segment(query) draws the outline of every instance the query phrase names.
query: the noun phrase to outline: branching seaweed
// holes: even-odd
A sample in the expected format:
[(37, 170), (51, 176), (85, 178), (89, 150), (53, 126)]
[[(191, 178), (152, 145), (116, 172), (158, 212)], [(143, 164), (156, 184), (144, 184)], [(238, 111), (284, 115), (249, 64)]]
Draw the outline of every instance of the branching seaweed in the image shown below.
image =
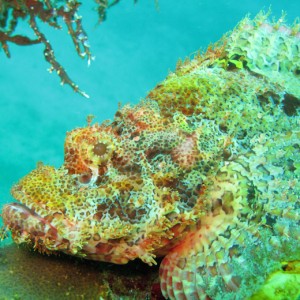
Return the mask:
[[(47, 37), (39, 28), (38, 23), (42, 22), (56, 29), (62, 29), (61, 22), (66, 24), (68, 32), (71, 37), (77, 53), (82, 58), (87, 59), (89, 64), (92, 58), (87, 35), (82, 25), (82, 17), (78, 14), (78, 10), (81, 3), (75, 0), (2, 0), (0, 3), (0, 44), (7, 57), (10, 58), (9, 43), (25, 46), (27, 45), (44, 44), (44, 56), (46, 61), (51, 65), (50, 72), (55, 71), (60, 78), (62, 84), (68, 84), (76, 92), (87, 98), (90, 97), (77, 86), (69, 76), (61, 64), (57, 60), (51, 44)], [(106, 17), (106, 12), (108, 8), (118, 3), (120, 0), (96, 0), (99, 22), (100, 24)], [(20, 21), (27, 21), (36, 38), (33, 39), (25, 35), (15, 33), (17, 26)]]

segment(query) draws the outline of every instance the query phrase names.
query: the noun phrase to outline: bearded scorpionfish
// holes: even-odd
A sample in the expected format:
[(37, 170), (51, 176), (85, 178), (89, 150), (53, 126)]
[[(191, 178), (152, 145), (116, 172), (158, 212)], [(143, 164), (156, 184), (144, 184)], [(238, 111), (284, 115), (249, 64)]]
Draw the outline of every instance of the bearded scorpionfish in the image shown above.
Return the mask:
[(59, 169), (41, 164), (12, 188), (12, 195), (20, 202), (4, 205), (3, 220), (16, 243), (25, 243), (42, 252), (51, 253), (58, 251), (88, 259), (123, 264), (138, 258), (149, 265), (156, 264), (156, 257), (164, 257), (160, 267), (160, 284), (164, 297), (171, 299), (247, 299), (267, 285), (270, 276), (285, 269), (296, 275), (284, 287), (291, 297), (293, 290), (300, 286), (299, 273), (300, 251), (300, 187), (299, 183), (300, 169), (300, 40), (299, 23), (289, 27), (281, 20), (272, 22), (261, 12), (254, 20), (246, 18), (232, 31), (204, 53), (182, 62), (137, 105), (120, 107), (112, 121), (87, 125), (67, 133), (64, 164)]

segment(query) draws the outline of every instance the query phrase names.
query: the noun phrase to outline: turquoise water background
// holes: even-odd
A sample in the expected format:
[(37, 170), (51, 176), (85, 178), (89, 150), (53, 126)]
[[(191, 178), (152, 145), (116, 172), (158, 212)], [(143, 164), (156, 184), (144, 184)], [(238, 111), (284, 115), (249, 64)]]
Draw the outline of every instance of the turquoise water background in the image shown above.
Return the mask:
[[(291, 23), (300, 13), (300, 0), (275, 0), (271, 1), (247, 0), (243, 1), (223, 0), (159, 0), (159, 11), (155, 6), (154, 0), (140, 0), (135, 6), (131, 0), (124, 0), (109, 10), (107, 20), (97, 27), (97, 16), (93, 9), (96, 5), (91, 1), (86, 0), (80, 9), (84, 26), (88, 34), (92, 51), (95, 58), (90, 67), (76, 55), (71, 40), (64, 31), (58, 31), (41, 24), (41, 29), (46, 33), (54, 48), (58, 60), (66, 69), (73, 80), (90, 96), (88, 100), (75, 93), (67, 86), (61, 86), (59, 77), (46, 71), (50, 66), (43, 59), (43, 45), (24, 47), (10, 45), (11, 59), (6, 58), (3, 51), (0, 52), (0, 101), (1, 107), (0, 130), (0, 206), (13, 200), (10, 194), (10, 187), (35, 167), (38, 161), (58, 167), (63, 163), (63, 145), (66, 132), (86, 124), (86, 115), (91, 114), (95, 115), (98, 122), (112, 118), (118, 107), (118, 103), (136, 103), (142, 98), (175, 67), (177, 60), (191, 55), (200, 48), (205, 49), (211, 42), (215, 42), (225, 33), (232, 28), (248, 13), (253, 17), (262, 9), (268, 10), (271, 5), (273, 15), (279, 18), (283, 9), (287, 14), (287, 22)], [(32, 34), (25, 22), (19, 29), (23, 33)]]

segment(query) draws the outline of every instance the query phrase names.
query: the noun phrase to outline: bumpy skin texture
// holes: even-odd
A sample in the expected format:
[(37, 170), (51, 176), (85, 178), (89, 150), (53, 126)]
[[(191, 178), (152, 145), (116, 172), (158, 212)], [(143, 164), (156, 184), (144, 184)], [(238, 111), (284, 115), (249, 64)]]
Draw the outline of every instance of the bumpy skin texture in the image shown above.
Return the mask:
[(58, 169), (41, 164), (12, 188), (12, 194), (23, 204), (9, 204), (3, 208), (3, 219), (17, 243), (30, 243), (42, 252), (62, 251), (68, 254), (121, 264), (139, 258), (150, 265), (155, 263), (154, 257), (165, 256), (160, 268), (161, 286), (164, 296), (173, 299), (247, 299), (261, 287), (269, 274), (281, 270), (282, 264), (300, 260), (300, 207), (299, 203), (300, 147), (299, 115), (300, 99), (300, 37), (298, 24), (290, 28), (281, 23), (269, 23), (265, 15), (261, 14), (254, 20), (244, 19), (231, 34), (226, 36), (217, 44), (192, 60), (179, 63), (176, 71), (149, 93), (148, 97), (136, 106), (127, 105), (119, 109), (113, 121), (76, 129), (67, 134), (65, 145), (65, 164)]

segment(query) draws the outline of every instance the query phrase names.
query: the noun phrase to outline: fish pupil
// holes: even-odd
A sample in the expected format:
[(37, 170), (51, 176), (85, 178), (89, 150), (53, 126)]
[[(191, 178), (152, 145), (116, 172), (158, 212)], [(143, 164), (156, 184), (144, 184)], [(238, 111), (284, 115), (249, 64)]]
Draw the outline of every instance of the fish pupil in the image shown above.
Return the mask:
[(94, 154), (99, 155), (97, 156), (101, 156), (105, 154), (107, 150), (107, 145), (105, 143), (99, 142), (101, 143), (97, 143), (96, 146), (95, 144), (93, 150)]

